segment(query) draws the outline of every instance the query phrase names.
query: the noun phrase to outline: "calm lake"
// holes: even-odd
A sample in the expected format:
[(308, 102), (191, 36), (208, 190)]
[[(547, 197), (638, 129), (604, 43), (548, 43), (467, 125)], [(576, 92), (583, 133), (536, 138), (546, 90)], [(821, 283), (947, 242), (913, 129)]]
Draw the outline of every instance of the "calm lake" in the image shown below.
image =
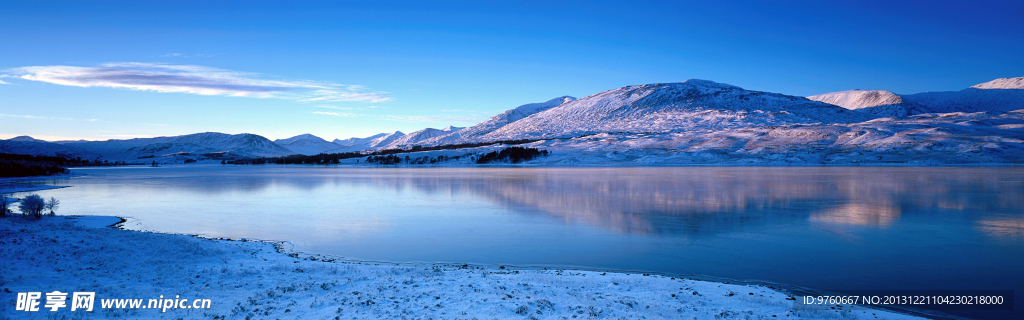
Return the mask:
[[(730, 167), (616, 168), (361, 168), (294, 166), (218, 166), (90, 168), (72, 170), (87, 176), (51, 179), (47, 182), (74, 187), (37, 193), (61, 199), (63, 215), (114, 215), (138, 218), (142, 229), (219, 237), (288, 240), (300, 251), (335, 255), (356, 260), (400, 262), (436, 262), (623, 270), (777, 283), (830, 291), (869, 289), (1005, 289), (1024, 290), (1024, 167), (901, 168), (897, 167)], [(1017, 297), (1016, 314), (1022, 314), (1022, 297)], [(989, 318), (983, 313), (957, 313)]]

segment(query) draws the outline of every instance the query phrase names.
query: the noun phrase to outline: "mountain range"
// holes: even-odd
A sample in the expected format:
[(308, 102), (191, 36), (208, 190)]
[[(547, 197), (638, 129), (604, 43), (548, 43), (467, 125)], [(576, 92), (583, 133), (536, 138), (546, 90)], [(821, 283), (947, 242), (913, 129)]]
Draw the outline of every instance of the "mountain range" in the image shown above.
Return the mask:
[(110, 160), (150, 159), (171, 162), (183, 159), (209, 159), (351, 152), (469, 144), (479, 145), (499, 141), (518, 141), (556, 151), (560, 156), (541, 161), (561, 165), (616, 163), (652, 164), (707, 163), (767, 164), (774, 163), (1021, 163), (1024, 138), (1024, 77), (996, 79), (958, 91), (899, 94), (883, 90), (850, 90), (803, 97), (751, 90), (712, 81), (691, 79), (681, 82), (626, 86), (578, 99), (567, 96), (516, 107), (471, 127), (428, 128), (407, 134), (398, 131), (365, 137), (331, 141), (309, 134), (271, 141), (256, 134), (201, 133), (182, 136), (99, 141), (44, 141), (25, 136), (0, 141), (0, 152), (39, 155), (59, 155)]

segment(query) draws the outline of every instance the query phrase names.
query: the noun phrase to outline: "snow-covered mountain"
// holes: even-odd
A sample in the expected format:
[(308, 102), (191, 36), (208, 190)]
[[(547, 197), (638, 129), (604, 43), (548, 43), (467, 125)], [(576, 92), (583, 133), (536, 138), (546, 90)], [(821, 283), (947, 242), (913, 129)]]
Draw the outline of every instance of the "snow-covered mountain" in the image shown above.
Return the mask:
[(140, 138), (124, 140), (90, 141), (60, 141), (56, 142), (70, 146), (77, 146), (89, 149), (111, 151), (122, 151), (122, 158), (136, 156), (158, 156), (179, 153), (205, 153), (228, 152), (243, 156), (275, 156), (291, 154), (292, 152), (259, 135), (243, 133), (234, 135), (214, 132), (206, 132), (179, 136), (148, 138)]
[(927, 92), (909, 95), (904, 95), (905, 100), (925, 106), (929, 112), (941, 113), (956, 112), (1003, 111), (1010, 111), (1024, 108), (1024, 90), (1021, 86), (1024, 81), (1024, 77), (1004, 78), (976, 85), (960, 91), (944, 92)]
[(833, 104), (849, 109), (869, 114), (875, 117), (905, 117), (911, 115), (930, 113), (997, 111), (1010, 111), (1024, 108), (1024, 76), (1015, 78), (1002, 78), (975, 85), (960, 91), (936, 92), (927, 92), (914, 94), (898, 95), (888, 91), (876, 90), (852, 90), (822, 94), (808, 97), (808, 99)]
[(704, 80), (693, 79), (678, 83), (629, 86), (603, 92), (556, 106), (515, 121), (486, 134), (462, 138), (459, 143), (527, 139), (565, 138), (601, 133), (652, 133), (717, 130), (729, 128), (778, 125), (798, 123), (843, 123), (864, 121), (871, 117), (839, 107), (799, 97), (780, 94), (747, 90), (735, 86)]
[(881, 90), (850, 90), (810, 96), (807, 97), (808, 99), (839, 106), (848, 109), (866, 113), (874, 117), (904, 117), (912, 113), (921, 113), (926, 112), (919, 104), (904, 101), (901, 96), (889, 91)]
[(972, 86), (971, 88), (978, 89), (1024, 89), (1024, 77), (1018, 77), (1014, 78), (1001, 78), (990, 81)]
[(361, 151), (369, 149), (372, 141), (387, 135), (387, 133), (380, 133), (368, 137), (362, 138), (354, 137), (342, 140), (340, 139), (334, 139), (333, 143), (340, 146), (339, 148), (327, 151), (330, 153), (337, 153)]
[(330, 142), (311, 134), (302, 134), (290, 138), (274, 140), (275, 143), (297, 154), (312, 155), (323, 153), (340, 148), (340, 145)]
[(8, 141), (12, 141), (31, 142), (47, 142), (44, 140), (36, 139), (30, 136), (24, 135), (23, 136), (19, 136), (6, 140)]
[(517, 107), (468, 128), (423, 129), (407, 135), (399, 131), (330, 142), (309, 134), (274, 141), (252, 134), (203, 133), (183, 136), (100, 141), (69, 141), (47, 142), (25, 136), (0, 141), (0, 152), (26, 154), (76, 156), (116, 161), (154, 158), (170, 162), (189, 157), (224, 158), (348, 152), (429, 146), (483, 143), (483, 147), (426, 151), (426, 156), (454, 156), (493, 151), (501, 146), (486, 143), (514, 140), (539, 140), (523, 145), (553, 151), (553, 155), (534, 162), (553, 165), (620, 164), (632, 165), (721, 163), (738, 164), (817, 164), (896, 163), (940, 164), (973, 163), (1024, 163), (1024, 78), (1005, 78), (979, 84), (961, 91), (902, 95), (880, 90), (852, 90), (812, 96), (807, 98), (751, 90), (705, 80), (689, 80), (678, 83), (627, 86), (578, 99), (567, 96)]
[(454, 131), (450, 134), (429, 139), (421, 142), (425, 145), (441, 145), (461, 143), (467, 141), (483, 136), (496, 130), (504, 126), (542, 111), (573, 101), (575, 98), (568, 96), (563, 96), (539, 103), (527, 104), (508, 110), (481, 123), (461, 130)]
[(381, 136), (378, 138), (374, 139), (369, 142), (369, 149), (379, 149), (384, 148), (405, 136), (405, 134), (400, 131), (395, 131), (395, 132)]
[(424, 142), (431, 139), (447, 135), (465, 129), (462, 127), (449, 126), (443, 129), (426, 128), (400, 137), (398, 137), (386, 145), (379, 144), (373, 148), (378, 149), (383, 149), (410, 148), (416, 145), (420, 145)]
[(91, 160), (101, 157), (101, 154), (75, 146), (69, 146), (37, 139), (27, 136), (19, 136), (5, 140), (0, 140), (0, 153), (19, 154), (26, 154), (38, 156), (64, 156), (79, 157)]
[(7, 140), (0, 144), (0, 149), (4, 152), (38, 155), (51, 155), (59, 153), (70, 156), (79, 156), (85, 158), (100, 158), (113, 161), (134, 161), (142, 158), (181, 157), (199, 156), (203, 154), (238, 157), (280, 156), (294, 153), (259, 135), (251, 134), (239, 134), (233, 135), (220, 133), (209, 132), (178, 136), (98, 141), (63, 141), (51, 142), (29, 141), (13, 141)]

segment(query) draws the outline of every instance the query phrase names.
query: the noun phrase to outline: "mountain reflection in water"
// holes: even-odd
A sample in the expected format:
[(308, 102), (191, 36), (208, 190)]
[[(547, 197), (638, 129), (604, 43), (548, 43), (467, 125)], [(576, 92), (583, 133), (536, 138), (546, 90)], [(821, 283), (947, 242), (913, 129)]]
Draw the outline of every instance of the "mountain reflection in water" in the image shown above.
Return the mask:
[(684, 233), (696, 235), (706, 232), (722, 232), (737, 226), (781, 217), (804, 218), (818, 222), (885, 228), (898, 221), (903, 208), (939, 208), (959, 211), (1008, 212), (1024, 207), (1024, 197), (1009, 190), (1024, 190), (1024, 182), (1019, 175), (998, 177), (980, 175), (971, 168), (813, 168), (712, 167), (708, 168), (610, 168), (584, 169), (532, 169), (528, 173), (518, 169), (473, 170), (468, 172), (453, 170), (442, 174), (414, 171), (394, 173), (384, 177), (371, 177), (373, 187), (400, 190), (411, 188), (430, 194), (467, 192), (505, 206), (531, 208), (558, 218), (568, 224), (586, 224), (626, 233)]
[(308, 166), (189, 166), (152, 168), (96, 168), (74, 169), (84, 177), (47, 179), (47, 183), (64, 184), (74, 187), (37, 192), (44, 197), (56, 196), (62, 203), (60, 214), (113, 215), (136, 217), (140, 228), (220, 237), (288, 240), (299, 250), (365, 260), (405, 262), (442, 262), (629, 270), (681, 275), (698, 275), (776, 282), (826, 290), (891, 289), (1024, 289), (1024, 167), (705, 167), (605, 168), (367, 168)]

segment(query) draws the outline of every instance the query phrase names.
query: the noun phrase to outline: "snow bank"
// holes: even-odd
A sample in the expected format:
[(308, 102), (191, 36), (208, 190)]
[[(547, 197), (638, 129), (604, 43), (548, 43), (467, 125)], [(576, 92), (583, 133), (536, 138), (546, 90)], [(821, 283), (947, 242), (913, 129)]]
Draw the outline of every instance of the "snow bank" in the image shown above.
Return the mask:
[[(463, 319), (621, 319), (740, 319), (763, 318), (816, 319), (911, 319), (915, 317), (877, 310), (840, 308), (824, 310), (795, 310), (788, 294), (761, 286), (728, 284), (650, 275), (564, 270), (517, 270), (501, 267), (434, 265), (388, 265), (342, 262), (326, 262), (321, 258), (279, 253), (272, 242), (199, 239), (192, 236), (129, 231), (100, 227), (117, 219), (109, 217), (49, 217), (39, 221), (15, 217), (0, 220), (0, 289), (0, 318), (80, 317), (85, 311), (71, 312), (66, 308), (53, 313), (46, 309), (32, 313), (13, 310), (17, 292), (96, 291), (97, 306), (88, 318), (211, 318), (215, 319), (270, 318), (323, 319), (356, 318)], [(115, 310), (98, 308), (100, 298), (156, 298), (162, 296), (212, 300), (212, 309), (171, 309), (163, 313), (156, 309)]]
[(68, 186), (46, 185), (35, 184), (21, 183), (6, 183), (0, 179), (0, 194), (11, 194), (19, 192), (26, 192), (44, 190), (65, 188)]

